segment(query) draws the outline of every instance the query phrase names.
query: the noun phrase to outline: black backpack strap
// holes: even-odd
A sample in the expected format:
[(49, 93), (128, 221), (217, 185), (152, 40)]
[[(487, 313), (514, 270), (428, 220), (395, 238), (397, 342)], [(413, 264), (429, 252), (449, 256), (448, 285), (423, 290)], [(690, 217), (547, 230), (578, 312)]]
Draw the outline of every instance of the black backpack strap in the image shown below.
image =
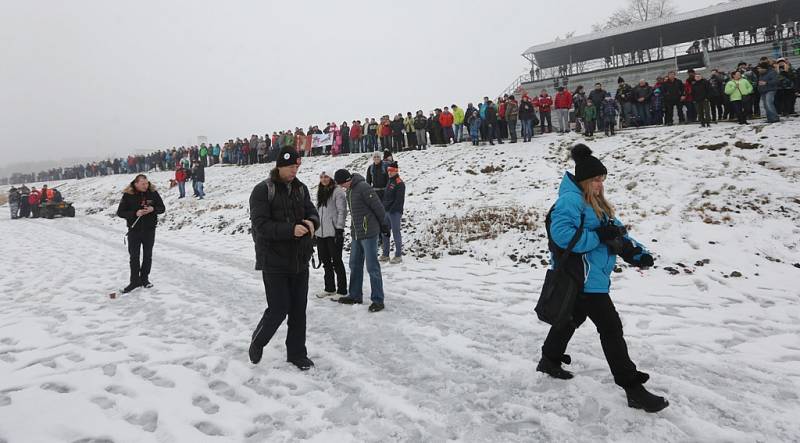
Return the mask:
[(268, 189), (268, 202), (270, 203), (274, 200), (275, 192), (275, 186), (274, 182), (270, 179), (263, 180), (266, 184)]
[[(560, 264), (564, 262), (568, 257), (575, 245), (579, 240), (582, 235), (585, 219), (585, 214), (581, 213), (581, 221), (579, 226), (567, 247), (564, 251), (558, 258), (553, 269), (555, 270), (558, 269)], [(548, 236), (550, 236), (550, 231), (549, 227), (552, 213), (554, 209), (555, 205), (553, 205), (548, 213), (546, 218), (547, 230)]]

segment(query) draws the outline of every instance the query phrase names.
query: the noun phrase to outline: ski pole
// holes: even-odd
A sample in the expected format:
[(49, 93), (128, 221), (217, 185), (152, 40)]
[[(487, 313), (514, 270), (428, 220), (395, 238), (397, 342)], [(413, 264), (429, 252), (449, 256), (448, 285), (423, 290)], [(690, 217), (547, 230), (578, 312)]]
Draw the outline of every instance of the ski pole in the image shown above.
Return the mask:
[(136, 225), (141, 218), (141, 216), (139, 216), (134, 222), (128, 230), (124, 237), (124, 245), (128, 244), (127, 243), (127, 238), (129, 235), (131, 231)]

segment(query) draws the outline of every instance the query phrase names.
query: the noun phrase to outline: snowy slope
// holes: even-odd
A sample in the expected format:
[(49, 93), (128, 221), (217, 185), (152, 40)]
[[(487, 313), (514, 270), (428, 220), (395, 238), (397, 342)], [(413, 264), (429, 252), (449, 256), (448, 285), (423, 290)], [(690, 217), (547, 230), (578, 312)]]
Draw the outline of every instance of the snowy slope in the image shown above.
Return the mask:
[[(584, 139), (577, 135), (536, 137), (531, 143), (477, 148), (464, 145), (396, 155), (408, 188), (404, 230), (409, 256), (403, 264), (383, 266), (388, 309), (378, 315), (309, 296), (308, 348), (318, 368), (303, 374), (284, 363), (284, 328), (279, 331), (258, 367), (247, 362), (248, 338), (264, 307), (263, 286), (253, 264), (247, 205), (249, 191), (268, 174), (266, 166), (208, 168), (205, 201), (177, 200), (177, 191), (164, 189), (170, 173), (152, 173), (168, 206), (157, 236), (152, 289), (112, 301), (106, 295), (128, 277), (123, 222), (113, 217), (121, 190), (131, 177), (105, 177), (68, 182), (60, 189), (79, 209), (76, 219), (10, 221), (0, 217), (0, 417), (0, 441), (73, 441), (104, 438), (116, 441), (514, 441), (797, 441), (800, 382), (800, 190), (799, 121), (774, 125), (653, 128), (587, 141), (611, 172), (606, 191), (633, 235), (656, 252), (657, 268), (639, 272), (621, 263), (611, 293), (621, 314), (632, 358), (653, 377), (647, 386), (669, 398), (672, 406), (656, 416), (627, 408), (622, 391), (614, 385), (592, 324), (579, 329), (569, 347), (577, 377), (567, 383), (546, 378), (534, 370), (547, 328), (531, 313), (543, 276), (547, 254), (542, 223), (568, 162), (568, 147)], [(363, 173), (370, 158), (366, 155), (305, 159), (299, 177), (313, 189), (319, 173), (345, 167)], [(311, 276), (312, 293), (322, 288), (321, 270)]]

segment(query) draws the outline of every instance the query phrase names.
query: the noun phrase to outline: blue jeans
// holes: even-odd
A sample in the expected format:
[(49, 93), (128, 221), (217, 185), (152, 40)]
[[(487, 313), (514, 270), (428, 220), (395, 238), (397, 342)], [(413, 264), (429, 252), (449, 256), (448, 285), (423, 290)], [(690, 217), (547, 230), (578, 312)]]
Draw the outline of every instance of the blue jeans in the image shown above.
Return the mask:
[(371, 288), (371, 301), (374, 303), (384, 303), (384, 297), (381, 270), (377, 254), (377, 236), (374, 237), (352, 241), (349, 261), (350, 273), (351, 273), (349, 285), (349, 297), (358, 301), (363, 301), (363, 272), (365, 260), (367, 271), (369, 275)]
[(178, 182), (179, 194), (179, 198), (184, 198), (185, 196), (185, 182)]
[(763, 109), (765, 109), (767, 120), (770, 123), (780, 121), (775, 104), (775, 99), (776, 91), (769, 91), (761, 94), (761, 104)]
[(454, 132), (455, 138), (455, 142), (457, 143), (462, 141), (462, 132), (464, 125), (462, 124), (455, 124), (455, 128)]
[(521, 120), (522, 124), (522, 136), (524, 140), (530, 140), (533, 136), (533, 120), (531, 119), (527, 119), (525, 120)]
[(369, 136), (368, 134), (368, 151), (376, 151), (377, 149), (377, 135), (370, 134)]
[(199, 198), (203, 198), (205, 195), (203, 187), (203, 182), (199, 181), (194, 181), (193, 184), (194, 191), (195, 195), (199, 197)]
[[(395, 257), (402, 257), (402, 242), (401, 225), (402, 213), (397, 212), (395, 213), (386, 213), (386, 220), (391, 228), (391, 235), (395, 241)], [(383, 250), (383, 256), (388, 257), (390, 253), (390, 239), (388, 235), (383, 236), (382, 244)]]

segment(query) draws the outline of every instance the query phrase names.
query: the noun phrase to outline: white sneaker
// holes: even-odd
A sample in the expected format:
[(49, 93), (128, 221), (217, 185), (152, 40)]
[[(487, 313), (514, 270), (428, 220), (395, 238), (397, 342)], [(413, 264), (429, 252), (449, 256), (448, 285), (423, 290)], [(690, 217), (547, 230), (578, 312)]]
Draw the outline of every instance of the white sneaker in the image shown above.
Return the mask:
[(403, 262), (402, 257), (392, 257), (390, 261), (391, 264), (398, 264)]
[(323, 291), (323, 292), (316, 294), (317, 298), (323, 298), (331, 296), (335, 294), (335, 292), (331, 292)]
[(391, 261), (389, 256), (380, 256), (378, 260), (379, 262), (383, 263)]

